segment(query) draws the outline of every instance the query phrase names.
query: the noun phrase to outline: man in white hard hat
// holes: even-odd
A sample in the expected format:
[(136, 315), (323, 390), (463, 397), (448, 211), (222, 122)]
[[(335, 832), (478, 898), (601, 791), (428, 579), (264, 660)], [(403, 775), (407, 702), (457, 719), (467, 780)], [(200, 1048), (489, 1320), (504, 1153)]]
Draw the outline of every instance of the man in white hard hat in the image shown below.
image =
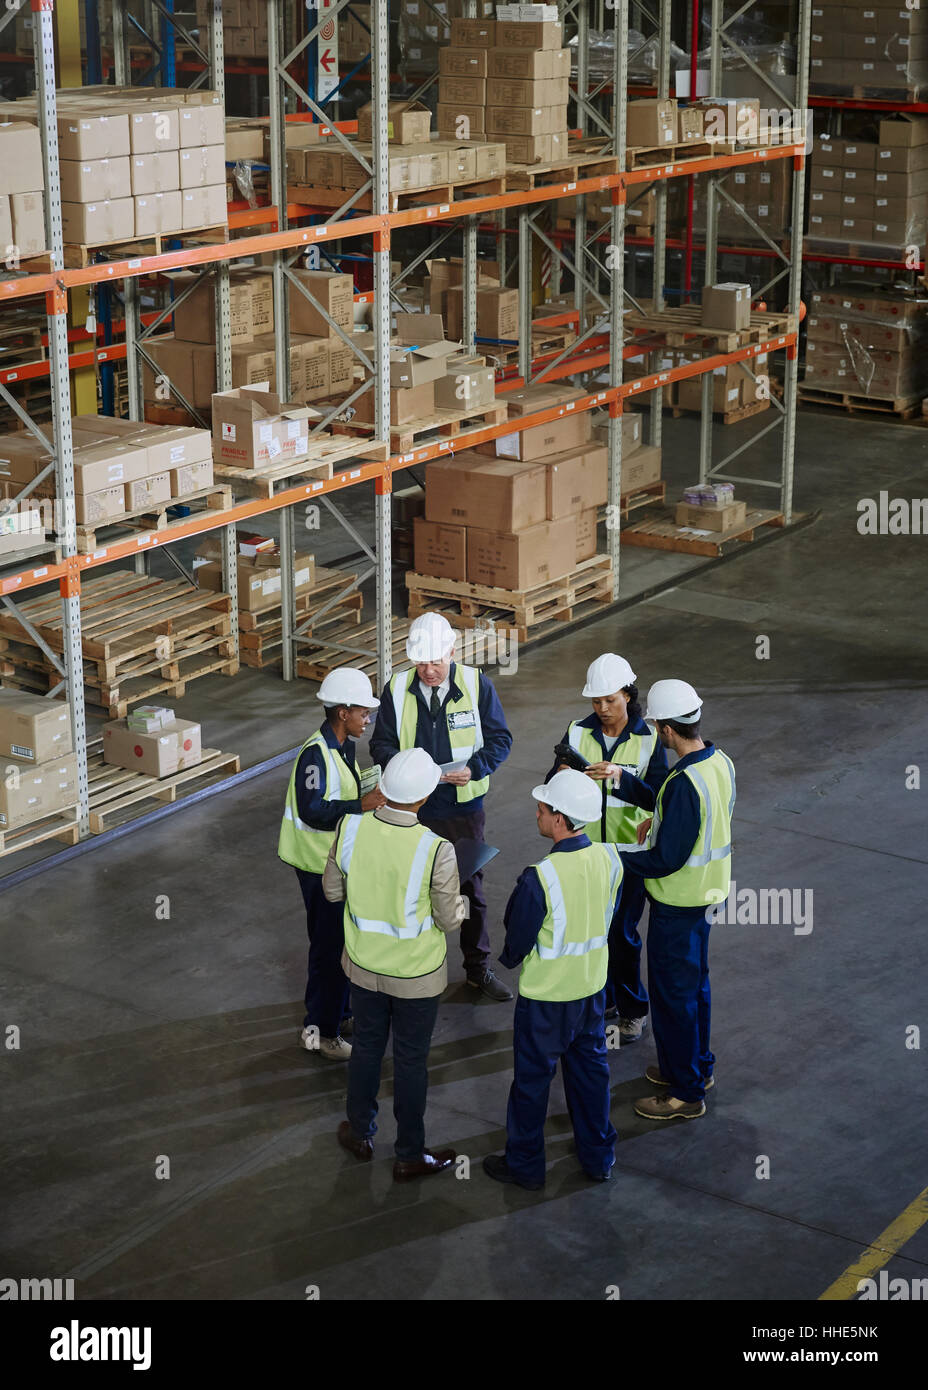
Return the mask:
[[(592, 701), (593, 714), (571, 722), (562, 741), (589, 765), (582, 770), (600, 787), (601, 801), (597, 817), (585, 827), (590, 841), (627, 845), (636, 845), (638, 828), (645, 820), (668, 771), (666, 753), (654, 730), (644, 721), (638, 695), (637, 677), (628, 661), (621, 654), (603, 653), (589, 665), (582, 696)], [(623, 881), (620, 910), (609, 940), (609, 979), (607, 983), (607, 1020), (617, 1017), (621, 1043), (625, 1045), (641, 1038), (648, 1011), (648, 995), (641, 978), (640, 963), (642, 943), (638, 928), (647, 900), (642, 879), (628, 874)], [(645, 782), (651, 793), (647, 810), (639, 804), (638, 779)], [(563, 762), (557, 760), (547, 778), (548, 782)]]
[(600, 802), (599, 789), (578, 770), (561, 770), (546, 784), (533, 789), (539, 833), (554, 842), (548, 857), (522, 873), (506, 908), (506, 943), (500, 959), (509, 969), (522, 964), (513, 1028), (514, 1072), (507, 1110), (507, 1142), (505, 1154), (485, 1157), (483, 1168), (493, 1179), (538, 1191), (545, 1182), (544, 1128), (550, 1087), (559, 1060), (580, 1163), (590, 1180), (605, 1181), (612, 1175), (616, 1134), (609, 1117), (610, 1093), (604, 1022), (609, 933), (616, 915), (622, 879), (621, 861), (614, 845), (591, 843), (584, 827), (595, 818)]
[(278, 846), (279, 858), (295, 867), (306, 909), (309, 948), (302, 1046), (332, 1061), (347, 1061), (352, 1049), (342, 1035), (348, 1007), (348, 982), (340, 964), (344, 945), (341, 911), (328, 902), (322, 890), (322, 876), (338, 822), (343, 815), (376, 809), (384, 804), (383, 794), (375, 787), (362, 797), (357, 773), (354, 741), (362, 736), (378, 703), (365, 672), (344, 666), (327, 674), (317, 694), (326, 715), (320, 729), (305, 742), (291, 772)]
[[(662, 1088), (660, 1093), (635, 1103), (636, 1113), (654, 1120), (697, 1118), (705, 1113), (705, 1091), (714, 1084), (715, 1058), (710, 1049), (710, 995), (708, 961), (709, 916), (716, 905), (728, 897), (731, 875), (731, 825), (736, 793), (734, 765), (721, 749), (700, 737), (702, 700), (688, 682), (672, 679), (655, 682), (648, 694), (646, 720), (654, 725), (663, 746), (678, 758), (657, 795), (646, 849), (621, 853), (626, 872), (642, 879), (650, 902), (647, 954), (652, 1023), (658, 1064), (646, 1070), (647, 1079)], [(643, 800), (648, 790), (641, 782)]]
[[(492, 681), (477, 669), (454, 661), (455, 633), (443, 614), (425, 613), (411, 623), (406, 650), (414, 668), (394, 676), (382, 692), (380, 708), (371, 741), (372, 757), (384, 768), (399, 751), (421, 746), (446, 771), (420, 813), (421, 823), (452, 843), (484, 840), (485, 819), (484, 802), (492, 773), (508, 756), (513, 741)], [(469, 915), (460, 932), (467, 983), (495, 1001), (512, 999), (512, 992), (490, 969), (490, 947), (482, 872), (474, 872), (461, 887), (469, 905)]]
[(331, 903), (344, 903), (344, 968), (350, 980), (354, 1030), (348, 1077), (347, 1116), (338, 1129), (338, 1142), (362, 1162), (372, 1159), (382, 1061), (391, 1029), (393, 1034), (393, 1097), (397, 1131), (393, 1176), (399, 1182), (444, 1171), (455, 1160), (454, 1150), (431, 1151), (425, 1147), (424, 1117), (428, 1079), (427, 1058), (441, 994), (446, 986), (446, 934), (457, 929), (467, 909), (459, 890), (457, 863), (452, 846), (419, 823), (417, 813), (439, 782), (440, 770), (423, 749), (411, 749), (395, 756), (380, 777), (385, 804), (371, 816), (348, 813), (340, 823), (324, 872), (324, 892)]

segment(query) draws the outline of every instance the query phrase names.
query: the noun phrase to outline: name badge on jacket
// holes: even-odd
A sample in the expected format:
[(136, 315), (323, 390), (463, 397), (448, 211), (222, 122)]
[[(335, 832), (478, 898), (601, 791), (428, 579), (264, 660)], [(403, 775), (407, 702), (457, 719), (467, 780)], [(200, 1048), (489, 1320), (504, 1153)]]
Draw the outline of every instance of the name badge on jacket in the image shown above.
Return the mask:
[(447, 722), (449, 730), (456, 730), (475, 727), (475, 716), (473, 711), (467, 711), (463, 712), (454, 712), (449, 714), (447, 718)]

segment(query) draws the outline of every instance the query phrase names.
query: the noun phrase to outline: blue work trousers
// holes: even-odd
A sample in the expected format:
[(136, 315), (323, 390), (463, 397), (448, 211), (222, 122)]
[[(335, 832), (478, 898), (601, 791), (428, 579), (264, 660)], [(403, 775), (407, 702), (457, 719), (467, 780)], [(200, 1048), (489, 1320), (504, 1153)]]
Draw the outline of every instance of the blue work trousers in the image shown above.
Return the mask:
[(545, 1182), (544, 1130), (550, 1087), (560, 1059), (565, 1093), (581, 1166), (592, 1176), (601, 1176), (614, 1166), (616, 1132), (610, 1121), (610, 1080), (604, 1032), (605, 990), (586, 998), (568, 1002), (541, 1001), (520, 996), (515, 1006), (513, 1023), (514, 1075), (508, 1102), (506, 1159), (511, 1172), (529, 1182)]
[(610, 929), (608, 945), (609, 959), (609, 973), (606, 988), (607, 1007), (617, 1007), (621, 1018), (635, 1019), (645, 1017), (648, 1012), (648, 993), (641, 979), (640, 968), (642, 941), (638, 930), (647, 897), (641, 876), (626, 874), (622, 884), (618, 915)]
[(344, 902), (330, 903), (323, 894), (322, 876), (296, 869), (306, 909), (309, 946), (305, 1007), (304, 1027), (318, 1026), (321, 1038), (338, 1037), (342, 1021), (348, 1014), (349, 984), (341, 966), (344, 937), (343, 922)]
[(427, 1062), (431, 1039), (437, 1017), (440, 995), (423, 998), (400, 998), (352, 984), (351, 991), (353, 1018), (352, 1051), (348, 1067), (347, 1116), (355, 1138), (374, 1138), (382, 1063), (391, 1029), (393, 1036), (393, 1108), (397, 1126), (395, 1157), (406, 1162), (422, 1160), (425, 1145), (424, 1120), (428, 1083)]
[(648, 978), (651, 1006), (651, 1019), (660, 1073), (670, 1084), (670, 1095), (689, 1102), (704, 1099), (705, 1083), (712, 1075), (715, 1059), (710, 1049), (711, 1006), (708, 961), (708, 945), (710, 926), (707, 915), (711, 908), (683, 908), (668, 906), (651, 899), (647, 944)]

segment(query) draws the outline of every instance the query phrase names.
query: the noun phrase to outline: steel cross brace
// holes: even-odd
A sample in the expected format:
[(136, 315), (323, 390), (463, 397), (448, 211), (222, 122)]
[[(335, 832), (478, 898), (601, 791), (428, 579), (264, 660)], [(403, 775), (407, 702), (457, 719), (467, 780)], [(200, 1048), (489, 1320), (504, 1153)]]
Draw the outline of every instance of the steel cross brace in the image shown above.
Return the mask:
[(608, 300), (602, 296), (594, 285), (576, 265), (573, 259), (567, 256), (563, 251), (539, 226), (536, 220), (537, 213), (527, 213), (527, 221), (533, 232), (548, 248), (561, 264), (579, 279), (584, 286), (604, 307), (608, 307)]
[(58, 656), (47, 644), (27, 617), (20, 612), (16, 604), (8, 597), (4, 595), (2, 599), (3, 606), (13, 615), (17, 623), (21, 626), (40, 649), (62, 677), (66, 676), (65, 668)]

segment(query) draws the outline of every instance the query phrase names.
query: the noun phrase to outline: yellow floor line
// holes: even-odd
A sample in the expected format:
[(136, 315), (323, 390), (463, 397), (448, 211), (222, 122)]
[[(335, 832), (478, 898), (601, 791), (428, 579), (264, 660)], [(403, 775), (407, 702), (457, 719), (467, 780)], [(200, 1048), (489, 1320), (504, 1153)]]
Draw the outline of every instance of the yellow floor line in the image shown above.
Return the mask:
[(858, 1281), (874, 1276), (928, 1220), (928, 1187), (922, 1191), (864, 1252), (820, 1297), (818, 1301), (845, 1301), (854, 1299), (858, 1292)]

